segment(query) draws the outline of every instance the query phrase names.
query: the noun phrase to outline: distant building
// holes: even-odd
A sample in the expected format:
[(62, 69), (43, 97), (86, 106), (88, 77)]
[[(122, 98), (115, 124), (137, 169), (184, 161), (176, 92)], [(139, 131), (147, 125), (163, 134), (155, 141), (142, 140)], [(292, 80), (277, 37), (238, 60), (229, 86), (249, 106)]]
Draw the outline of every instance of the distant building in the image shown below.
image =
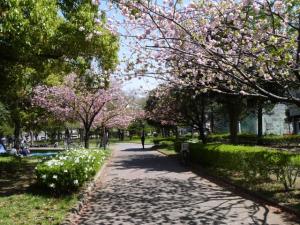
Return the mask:
[[(280, 135), (293, 133), (292, 124), (288, 121), (287, 116), (287, 110), (290, 107), (284, 104), (276, 104), (272, 110), (263, 112), (262, 123), (262, 132), (264, 135), (271, 134)], [(258, 124), (256, 115), (253, 114), (241, 121), (241, 132), (244, 133), (257, 133)]]
[(300, 109), (299, 107), (295, 105), (291, 105), (290, 107), (289, 105), (288, 114), (288, 119), (292, 125), (293, 133), (296, 134), (300, 134)]
[[(262, 130), (264, 135), (271, 134), (278, 135), (289, 134), (296, 133), (300, 133), (300, 108), (296, 108), (291, 111), (291, 106), (284, 104), (276, 104), (272, 110), (263, 112), (262, 123)], [(239, 133), (250, 133), (257, 134), (258, 126), (258, 120), (256, 114), (252, 113), (245, 118), (240, 121), (239, 128)], [(216, 120), (215, 131), (219, 133), (229, 132), (228, 125), (228, 119), (224, 116), (223, 118), (219, 118)], [(290, 116), (287, 114), (290, 110)], [(290, 119), (293, 118), (294, 122)]]

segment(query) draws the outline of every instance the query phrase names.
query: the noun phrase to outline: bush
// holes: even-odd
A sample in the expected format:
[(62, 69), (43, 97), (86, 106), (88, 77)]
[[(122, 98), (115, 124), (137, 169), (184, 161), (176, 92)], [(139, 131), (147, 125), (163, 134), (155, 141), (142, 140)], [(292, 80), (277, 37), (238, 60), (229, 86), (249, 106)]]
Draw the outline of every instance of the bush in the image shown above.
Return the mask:
[[(243, 144), (254, 144), (258, 143), (261, 145), (269, 146), (274, 145), (280, 146), (300, 144), (300, 135), (266, 135), (259, 139), (258, 138), (255, 134), (249, 134), (245, 133), (243, 134), (238, 134), (238, 143)], [(207, 137), (208, 142), (215, 142), (228, 143), (229, 141), (229, 134), (224, 133), (226, 134), (212, 134)]]
[(99, 169), (108, 153), (102, 150), (82, 149), (77, 149), (75, 150), (69, 150), (62, 153), (53, 158), (38, 165), (35, 170), (38, 184), (45, 188), (50, 189), (55, 192), (71, 192), (77, 190), (86, 181), (93, 177)]
[(170, 142), (168, 143), (172, 142), (171, 143), (175, 141), (177, 139), (174, 137), (168, 137), (164, 138), (154, 138), (153, 141), (154, 144), (157, 145), (161, 144), (161, 142), (167, 142), (165, 143)]
[[(300, 171), (300, 155), (261, 147), (256, 147), (236, 145), (220, 144), (208, 144), (204, 145), (199, 143), (190, 143), (190, 152), (192, 161), (200, 164), (206, 167), (218, 168), (233, 172), (239, 172), (247, 181), (252, 182), (259, 179), (271, 180), (271, 175), (276, 175), (277, 180), (283, 184), (286, 191), (294, 187), (296, 179)], [(179, 141), (176, 145), (180, 145)]]
[(299, 144), (300, 142), (300, 135), (286, 135), (280, 136), (274, 135), (270, 135), (268, 136), (264, 136), (261, 141), (263, 145), (284, 145)]
[(229, 140), (229, 134), (227, 133), (223, 133), (221, 134), (209, 134), (207, 137), (207, 141), (210, 142), (228, 142)]
[(167, 137), (165, 138), (155, 138), (153, 139), (153, 143), (156, 145), (164, 144), (167, 145), (171, 145), (176, 142), (178, 141), (182, 142), (188, 140), (188, 138), (186, 137), (177, 137), (179, 138), (173, 137)]

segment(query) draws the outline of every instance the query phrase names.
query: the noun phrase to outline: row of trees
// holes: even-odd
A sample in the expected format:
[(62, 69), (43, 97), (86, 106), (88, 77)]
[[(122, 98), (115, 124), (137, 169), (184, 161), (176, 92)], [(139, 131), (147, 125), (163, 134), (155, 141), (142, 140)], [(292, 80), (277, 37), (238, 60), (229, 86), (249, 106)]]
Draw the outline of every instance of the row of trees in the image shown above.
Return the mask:
[(201, 93), (201, 92), (196, 93), (193, 89), (184, 89), (164, 84), (158, 87), (151, 92), (145, 106), (146, 117), (152, 125), (170, 128), (176, 133), (178, 126), (189, 126), (198, 131), (199, 137), (204, 144), (206, 141), (208, 132), (214, 133), (217, 126), (227, 121), (230, 134), (230, 139), (232, 143), (236, 143), (239, 129), (239, 122), (245, 117), (251, 114), (255, 114), (258, 119), (258, 137), (262, 137), (262, 110), (267, 111), (272, 109), (274, 104), (270, 103), (265, 103), (263, 108), (258, 98), (248, 97), (249, 98), (223, 95), (212, 92)]
[(84, 129), (84, 142), (85, 148), (89, 148), (89, 142), (90, 132), (92, 128), (98, 129), (105, 133), (105, 129), (115, 127), (120, 128), (125, 128), (137, 117), (137, 111), (130, 108), (129, 98), (126, 98), (118, 85), (109, 85), (111, 86), (106, 88), (100, 87), (89, 87), (74, 74), (70, 74), (65, 79), (63, 85), (49, 87), (45, 86), (37, 86), (34, 91), (33, 103), (38, 106), (44, 108), (47, 112), (51, 112), (58, 120), (79, 122)]
[[(19, 144), (19, 138), (23, 130), (32, 133), (47, 129), (54, 133), (66, 125), (66, 121), (78, 124), (85, 128), (85, 146), (88, 147), (88, 140), (91, 127), (95, 126), (94, 121), (101, 127), (105, 126), (110, 127), (114, 125), (123, 126), (132, 118), (132, 114), (127, 112), (127, 102), (119, 89), (110, 84), (109, 75), (116, 67), (118, 60), (119, 38), (114, 33), (108, 24), (106, 14), (99, 8), (98, 1), (82, 0), (5, 0), (0, 3), (1, 26), (0, 45), (0, 101), (1, 121), (0, 138), (4, 135), (14, 135), (17, 148)], [(122, 120), (118, 117), (126, 112)]]
[[(267, 101), (288, 103), (300, 105), (298, 94), (300, 86), (300, 16), (299, 12), (300, 4), (298, 0), (250, 0), (236, 1), (232, 0), (216, 1), (195, 1), (183, 6), (179, 1), (167, 0), (160, 3), (153, 1), (135, 1), (119, 0), (118, 5), (127, 19), (124, 24), (130, 32), (121, 34), (133, 39), (134, 56), (128, 59), (128, 68), (133, 69), (130, 75), (153, 76), (165, 80), (178, 91), (184, 93), (195, 93), (196, 98), (202, 94), (210, 96), (220, 95), (226, 99), (230, 99), (228, 108), (236, 108), (229, 115), (234, 122), (229, 125), (234, 141), (237, 127), (238, 102), (256, 102), (258, 115), (262, 115), (262, 107)], [(261, 135), (261, 119), (259, 121), (259, 135)]]

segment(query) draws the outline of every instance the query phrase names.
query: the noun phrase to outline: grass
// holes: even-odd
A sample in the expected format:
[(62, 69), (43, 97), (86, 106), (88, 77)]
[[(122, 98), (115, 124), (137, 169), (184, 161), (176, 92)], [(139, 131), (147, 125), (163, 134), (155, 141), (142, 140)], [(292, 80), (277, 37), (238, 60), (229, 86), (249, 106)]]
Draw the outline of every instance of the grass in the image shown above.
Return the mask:
[(72, 206), (76, 203), (77, 199), (76, 194), (68, 196), (65, 196), (58, 198), (48, 196), (36, 195), (28, 193), (21, 194), (16, 194), (9, 196), (0, 196), (0, 224), (11, 225), (31, 224), (42, 225), (49, 225), (60, 224)]
[(232, 183), (236, 185), (251, 191), (260, 195), (266, 198), (271, 199), (279, 203), (290, 207), (297, 211), (300, 211), (300, 180), (298, 179), (297, 183), (296, 188), (287, 192), (283, 190), (282, 184), (278, 182), (274, 179), (270, 180), (262, 180), (258, 182), (246, 182), (239, 173), (232, 173), (228, 171), (217, 168), (205, 168), (205, 171), (209, 174), (219, 178), (224, 179), (224, 178), (228, 180)]
[(176, 155), (177, 153), (174, 148), (173, 144), (171, 144), (165, 145), (163, 144), (158, 146), (159, 151), (167, 155)]
[(35, 175), (34, 170), (36, 166), (42, 159), (37, 157), (35, 158), (31, 157), (19, 159), (11, 156), (0, 156), (0, 169), (1, 173), (0, 180), (0, 224), (7, 225), (35, 224), (36, 225), (51, 225), (60, 224), (70, 209), (76, 204), (78, 197), (78, 193), (71, 194), (67, 195), (55, 196), (40, 190), (35, 184)]
[(171, 150), (167, 148), (162, 148), (164, 149), (160, 149), (159, 151), (167, 155), (175, 155), (178, 154), (174, 151), (176, 150)]

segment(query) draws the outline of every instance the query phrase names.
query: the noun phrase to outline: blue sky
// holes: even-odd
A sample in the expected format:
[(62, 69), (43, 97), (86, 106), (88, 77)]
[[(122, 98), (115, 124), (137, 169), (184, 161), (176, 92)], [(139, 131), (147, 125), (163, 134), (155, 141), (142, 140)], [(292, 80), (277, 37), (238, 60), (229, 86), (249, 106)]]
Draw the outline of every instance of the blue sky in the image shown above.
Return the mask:
[[(124, 86), (124, 90), (130, 94), (133, 95), (144, 96), (148, 93), (146, 92), (153, 89), (160, 83), (158, 81), (153, 78), (143, 78), (139, 77), (141, 78), (134, 78), (128, 81), (125, 81)], [(119, 10), (114, 7), (111, 8), (113, 9), (109, 9), (108, 4), (107, 2), (103, 3), (99, 8), (106, 11), (108, 17), (110, 18), (114, 17), (119, 20), (120, 20), (124, 19)], [(120, 61), (122, 59), (124, 55), (129, 57), (130, 53), (130, 47), (128, 47), (128, 40), (124, 40), (126, 39), (122, 37), (120, 39), (120, 46), (119, 57)], [(125, 33), (123, 28), (119, 26), (118, 30), (122, 33)], [(121, 61), (121, 67), (125, 66), (123, 61), (122, 63)]]
[[(138, 95), (142, 95), (142, 96), (146, 95), (145, 91), (146, 92), (155, 88), (158, 84), (162, 82), (163, 81), (157, 81), (156, 79), (152, 78), (135, 78), (131, 80), (124, 83), (124, 90), (132, 94)], [(106, 11), (108, 18), (115, 18), (118, 20), (123, 20), (124, 17), (123, 17), (121, 13), (115, 6), (110, 9), (109, 6), (109, 1), (105, 2), (101, 1), (100, 9)], [(120, 46), (119, 57), (120, 61), (122, 59), (124, 55), (129, 56), (130, 54), (130, 47), (128, 47), (128, 42), (130, 42), (123, 37), (121, 37), (120, 40)], [(192, 0), (182, 0), (182, 5), (184, 5), (188, 4)], [(118, 27), (118, 31), (121, 33), (126, 33), (123, 31), (125, 31), (123, 27)], [(160, 4), (162, 3), (162, 0), (158, 0), (157, 3)], [(121, 62), (121, 66), (125, 66), (125, 64)]]

